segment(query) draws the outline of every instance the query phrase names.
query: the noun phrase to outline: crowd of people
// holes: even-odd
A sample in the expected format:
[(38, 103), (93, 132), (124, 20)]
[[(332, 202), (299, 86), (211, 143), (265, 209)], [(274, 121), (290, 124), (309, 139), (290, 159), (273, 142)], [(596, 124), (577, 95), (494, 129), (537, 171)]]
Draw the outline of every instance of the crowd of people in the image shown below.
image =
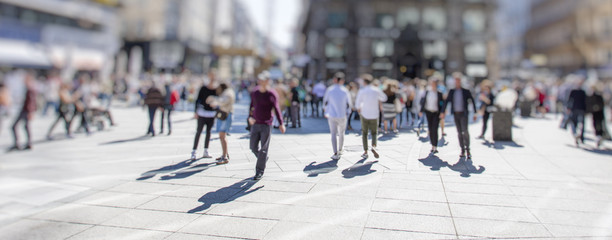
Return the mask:
[[(478, 139), (485, 139), (491, 113), (498, 109), (497, 94), (508, 90), (517, 96), (509, 111), (514, 111), (524, 116), (546, 117), (546, 113), (553, 112), (562, 114), (561, 127), (565, 129), (569, 125), (577, 146), (583, 145), (585, 140), (586, 117), (589, 113), (596, 138), (595, 144), (598, 149), (604, 140), (610, 139), (605, 120), (605, 109), (610, 106), (611, 92), (598, 81), (585, 83), (586, 77), (571, 75), (562, 80), (517, 82), (513, 84), (500, 85), (488, 80), (481, 81), (476, 85), (471, 85), (461, 73), (455, 73), (447, 78), (435, 74), (426, 79), (417, 78), (400, 81), (384, 77), (376, 78), (369, 74), (364, 74), (347, 83), (344, 73), (338, 72), (328, 81), (313, 82), (296, 78), (271, 80), (269, 72), (260, 73), (255, 80), (230, 81), (218, 80), (214, 68), (206, 78), (181, 74), (143, 75), (138, 87), (129, 87), (127, 81), (115, 78), (110, 84), (103, 84), (95, 74), (80, 73), (70, 81), (61, 78), (57, 71), (50, 71), (46, 74), (17, 70), (5, 76), (0, 86), (0, 125), (10, 112), (13, 100), (8, 85), (22, 82), (24, 94), (12, 125), (14, 145), (8, 150), (32, 149), (30, 122), (41, 105), (41, 115), (47, 115), (50, 108), (57, 114), (46, 135), (49, 140), (54, 139), (53, 131), (58, 123), (63, 122), (66, 138), (72, 138), (75, 120), (78, 124), (77, 130), (91, 135), (91, 126), (99, 126), (106, 118), (111, 126), (115, 125), (110, 111), (111, 99), (120, 98), (148, 109), (149, 121), (146, 134), (153, 136), (164, 133), (172, 134), (172, 111), (193, 111), (196, 120), (194, 141), (190, 159), (196, 161), (200, 135), (205, 134), (202, 158), (212, 158), (209, 148), (213, 125), (217, 127), (222, 153), (216, 160), (217, 165), (229, 163), (228, 140), (234, 116), (234, 104), (247, 94), (251, 97), (246, 129), (250, 131), (250, 147), (257, 159), (255, 179), (263, 177), (273, 128), (277, 128), (283, 133), (289, 128), (301, 128), (303, 118), (327, 118), (331, 135), (332, 159), (338, 161), (343, 153), (345, 131), (351, 131), (356, 120), (360, 121), (363, 152), (362, 158), (368, 158), (370, 152), (376, 159), (381, 156), (376, 144), (379, 134), (399, 134), (399, 130), (406, 127), (418, 137), (426, 133), (431, 145), (431, 154), (439, 154), (439, 140), (446, 135), (444, 131), (446, 115), (450, 114), (457, 130), (461, 157), (471, 158), (469, 123), (474, 122), (481, 116), (482, 126)], [(21, 123), (24, 127), (27, 139), (25, 145), (19, 145), (18, 127)], [(160, 132), (156, 131), (154, 120), (157, 112), (161, 113)]]

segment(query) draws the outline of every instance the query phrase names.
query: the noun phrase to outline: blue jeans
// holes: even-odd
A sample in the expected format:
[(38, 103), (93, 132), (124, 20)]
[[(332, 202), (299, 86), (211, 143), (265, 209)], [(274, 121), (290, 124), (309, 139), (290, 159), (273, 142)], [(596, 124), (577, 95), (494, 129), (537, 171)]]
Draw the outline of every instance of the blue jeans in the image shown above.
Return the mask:
[(233, 113), (228, 113), (228, 115), (226, 119), (224, 120), (217, 119), (217, 132), (225, 132), (225, 133), (229, 132), (231, 127), (233, 115)]

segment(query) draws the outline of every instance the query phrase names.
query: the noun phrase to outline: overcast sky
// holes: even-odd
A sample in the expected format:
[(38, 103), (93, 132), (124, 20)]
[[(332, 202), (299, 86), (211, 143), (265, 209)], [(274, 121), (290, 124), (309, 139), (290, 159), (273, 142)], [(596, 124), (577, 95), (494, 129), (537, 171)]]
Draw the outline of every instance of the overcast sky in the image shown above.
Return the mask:
[(268, 32), (268, 27), (267, 18), (268, 14), (267, 10), (268, 2), (272, 2), (274, 7), (273, 8), (274, 12), (272, 14), (272, 39), (280, 46), (285, 48), (291, 46), (293, 40), (292, 35), (293, 31), (296, 27), (300, 12), (301, 5), (300, 0), (241, 0), (249, 12), (255, 23), (255, 26), (264, 34)]

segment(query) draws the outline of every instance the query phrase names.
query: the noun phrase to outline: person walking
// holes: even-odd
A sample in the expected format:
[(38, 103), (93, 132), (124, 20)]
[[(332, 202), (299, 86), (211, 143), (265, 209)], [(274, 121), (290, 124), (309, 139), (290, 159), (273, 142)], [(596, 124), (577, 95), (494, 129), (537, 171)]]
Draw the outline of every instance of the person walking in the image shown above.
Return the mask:
[(579, 79), (575, 88), (570, 92), (567, 105), (568, 107), (569, 120), (571, 121), (571, 128), (575, 141), (577, 147), (580, 143), (584, 143), (584, 135), (585, 125), (584, 127), (585, 120), (584, 118), (586, 110), (586, 94), (582, 87), (584, 83), (584, 79)]
[(278, 96), (274, 89), (270, 88), (270, 79), (268, 71), (265, 71), (258, 75), (258, 86), (251, 94), (251, 98), (250, 109), (252, 109), (249, 117), (249, 121), (251, 125), (250, 142), (250, 146), (251, 150), (257, 158), (257, 162), (255, 170), (255, 175), (253, 180), (258, 180), (262, 178), (265, 170), (268, 157), (268, 152), (271, 136), (271, 127), (273, 123), (273, 112), (280, 124), (278, 129), (284, 134), (286, 129), (283, 123), (282, 114), (279, 105)]
[(215, 78), (215, 71), (210, 71), (208, 75), (209, 79), (208, 84), (200, 88), (195, 104), (195, 117), (197, 120), (197, 124), (193, 147), (191, 154), (191, 160), (196, 160), (196, 156), (197, 148), (202, 131), (206, 125), (206, 132), (205, 134), (203, 158), (212, 158), (212, 156), (208, 153), (208, 149), (210, 140), (211, 132), (214, 122), (215, 117), (217, 113), (214, 108), (210, 103), (213, 101), (215, 96), (217, 96)]
[(486, 79), (481, 82), (481, 92), (479, 95), (479, 99), (481, 103), (480, 111), (479, 111), (483, 118), (482, 121), (482, 130), (480, 135), (477, 139), (484, 139), (484, 136), (487, 130), (488, 121), (490, 116), (489, 108), (493, 105), (495, 98), (494, 94), (492, 92), (492, 82)]
[(147, 135), (152, 134), (150, 135), (155, 136), (154, 124), (154, 120), (156, 111), (162, 107), (164, 99), (163, 95), (154, 82), (153, 82), (151, 86), (148, 90), (145, 96), (144, 103), (148, 108), (149, 118), (149, 124), (148, 128)]
[(17, 131), (17, 127), (19, 123), (23, 122), (25, 131), (26, 131), (27, 141), (26, 145), (24, 149), (28, 150), (32, 149), (30, 122), (34, 116), (36, 109), (36, 97), (34, 77), (32, 73), (26, 73), (25, 78), (26, 91), (25, 95), (25, 99), (23, 105), (19, 114), (12, 126), (13, 138), (14, 142), (13, 146), (8, 151), (16, 150), (20, 150), (19, 141)]
[(429, 78), (430, 84), (430, 88), (426, 92), (423, 98), (420, 99), (421, 110), (419, 113), (419, 117), (422, 117), (423, 113), (425, 114), (427, 120), (428, 128), (428, 132), (432, 148), (430, 153), (434, 154), (438, 154), (437, 146), (438, 148), (438, 129), (440, 121), (441, 121), (440, 116), (441, 111), (443, 108), (444, 102), (443, 93), (438, 90), (438, 84), (439, 80), (435, 77)]
[(347, 119), (347, 130), (351, 131), (353, 129), (351, 125), (351, 121), (354, 114), (355, 118), (357, 118), (359, 114), (358, 113), (354, 106), (354, 105), (359, 88), (358, 84), (355, 82), (350, 82), (349, 85), (349, 90), (348, 88), (351, 98), (351, 105), (353, 106), (351, 109), (351, 111)]
[(58, 94), (60, 90), (59, 89), (61, 84), (61, 80), (59, 78), (59, 74), (54, 70), (50, 73), (48, 78), (44, 79), (44, 87), (43, 97), (45, 101), (45, 104), (42, 111), (42, 116), (47, 116), (47, 112), (50, 107), (54, 111), (52, 112), (57, 112), (59, 107), (59, 103), (60, 99)]
[(234, 90), (226, 83), (221, 83), (217, 89), (217, 95), (220, 97), (215, 97), (211, 104), (212, 107), (226, 114), (217, 115), (217, 130), (221, 144), (222, 148), (222, 156), (216, 159), (217, 161), (217, 165), (223, 164), (227, 164), (229, 161), (228, 144), (226, 136), (229, 132), (232, 122), (233, 114), (234, 110), (234, 106), (236, 99)]
[(595, 131), (596, 139), (596, 144), (597, 148), (600, 148), (604, 139), (604, 133), (607, 132), (604, 128), (605, 128), (605, 120), (604, 107), (605, 109), (604, 99), (601, 93), (601, 89), (597, 85), (592, 87), (592, 91), (593, 91), (592, 95), (587, 98), (587, 102), (588, 112), (592, 114), (593, 127)]
[(74, 107), (74, 100), (70, 92), (71, 87), (69, 83), (62, 83), (59, 90), (58, 89), (59, 95), (58, 93), (59, 99), (59, 105), (57, 115), (57, 119), (53, 123), (49, 129), (47, 135), (47, 140), (52, 140), (52, 132), (57, 124), (62, 120), (64, 121), (66, 133), (66, 138), (72, 138), (70, 127), (71, 125), (71, 120), (69, 117), (69, 113), (72, 107)]
[(339, 160), (343, 151), (344, 136), (346, 131), (347, 115), (352, 106), (350, 94), (344, 86), (345, 80), (345, 76), (343, 72), (339, 72), (334, 75), (333, 81), (334, 85), (327, 89), (323, 99), (323, 105), (325, 112), (325, 118), (327, 118), (330, 129), (332, 142), (332, 148), (334, 153), (331, 159), (335, 160)]
[(291, 89), (291, 97), (290, 108), (291, 124), (292, 124), (291, 128), (301, 127), (300, 102), (304, 101), (303, 96), (300, 96), (301, 89), (300, 91), (299, 86), (299, 79), (295, 78), (293, 78), (290, 83)]
[(397, 120), (396, 118), (398, 113), (397, 108), (396, 101), (399, 101), (399, 97), (396, 93), (397, 87), (391, 80), (387, 80), (387, 84), (384, 84), (385, 88), (384, 92), (388, 100), (382, 103), (382, 113), (383, 117), (382, 117), (384, 128), (384, 134), (388, 134), (389, 127), (392, 123), (393, 133), (398, 133), (397, 126)]
[[(470, 100), (474, 110), (476, 109), (475, 102), (471, 93), (469, 90), (462, 87), (462, 77), (461, 73), (454, 73), (453, 76), (455, 79), (455, 88), (450, 90), (447, 98), (444, 103), (440, 116), (441, 119), (444, 119), (446, 107), (450, 104), (451, 108), (451, 113), (454, 117), (455, 125), (457, 129), (461, 152), (460, 157), (466, 157), (466, 152), (469, 160), (472, 156), (470, 150), (470, 140), (468, 126), (468, 115), (469, 117), (468, 103)], [(477, 116), (474, 113), (473, 120), (476, 121)]]
[(4, 118), (8, 117), (11, 104), (11, 100), (10, 93), (8, 88), (4, 83), (0, 83), (0, 134), (2, 131), (2, 127)]
[(386, 101), (387, 97), (379, 88), (372, 85), (373, 81), (373, 77), (369, 74), (366, 74), (362, 76), (365, 86), (359, 91), (356, 98), (355, 107), (360, 115), (362, 130), (362, 143), (364, 151), (361, 158), (368, 159), (368, 131), (372, 138), (372, 145), (371, 150), (375, 158), (379, 158), (379, 154), (376, 148), (377, 142), (378, 121), (380, 110), (380, 103)]
[(165, 93), (164, 98), (163, 105), (161, 109), (161, 126), (160, 133), (161, 135), (164, 131), (164, 118), (168, 118), (167, 119), (168, 132), (167, 135), (171, 135), (172, 131), (171, 118), (171, 114), (173, 110), (174, 112), (175, 105), (178, 100), (179, 96), (178, 91), (172, 89), (170, 84), (166, 84), (164, 87), (165, 89)]
[(318, 83), (314, 85), (312, 90), (313, 96), (312, 103), (311, 103), (313, 110), (313, 116), (314, 118), (316, 113), (316, 117), (320, 117), (320, 113), (322, 109), (320, 109), (321, 103), (326, 91), (326, 87), (322, 80), (318, 82)]

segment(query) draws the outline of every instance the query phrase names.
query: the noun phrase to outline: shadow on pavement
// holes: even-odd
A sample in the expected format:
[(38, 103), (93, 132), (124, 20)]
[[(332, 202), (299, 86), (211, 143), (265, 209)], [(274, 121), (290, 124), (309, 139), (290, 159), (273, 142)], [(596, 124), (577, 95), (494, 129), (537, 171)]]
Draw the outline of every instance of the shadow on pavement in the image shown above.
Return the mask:
[(246, 178), (229, 186), (221, 188), (213, 192), (209, 192), (204, 195), (197, 200), (202, 203), (202, 205), (188, 211), (188, 213), (195, 213), (203, 211), (208, 209), (214, 204), (219, 204), (228, 202), (233, 201), (243, 196), (247, 195), (260, 189), (265, 186), (260, 186), (256, 188), (251, 189), (256, 182), (249, 179), (251, 178)]
[(371, 168), (373, 164), (377, 163), (379, 161), (372, 161), (365, 163), (365, 158), (359, 161), (352, 166), (342, 171), (342, 174), (344, 178), (352, 178), (358, 176), (363, 176), (376, 172), (376, 170), (372, 170)]
[(485, 167), (481, 166), (474, 166), (472, 160), (464, 158), (465, 157), (460, 158), (458, 162), (452, 165), (445, 161), (444, 161), (437, 156), (432, 154), (427, 157), (419, 160), (423, 165), (430, 167), (430, 170), (435, 171), (439, 171), (442, 167), (447, 167), (453, 171), (461, 173), (460, 177), (469, 177), (473, 174), (480, 174), (485, 171)]
[(303, 172), (309, 175), (307, 176), (309, 177), (316, 177), (320, 174), (324, 174), (332, 172), (338, 168), (337, 161), (335, 160), (330, 160), (332, 161), (325, 162), (318, 164), (315, 165), (316, 162), (313, 162), (308, 165), (304, 167)]
[(386, 134), (381, 135), (383, 136), (378, 137), (378, 141), (388, 141), (398, 137), (398, 134), (390, 133)]
[(186, 160), (179, 162), (179, 163), (167, 166), (157, 169), (148, 171), (140, 175), (142, 176), (136, 179), (136, 180), (140, 181), (149, 179), (157, 175), (158, 174), (163, 174), (171, 172), (180, 169), (190, 166), (194, 161), (189, 159), (190, 160)]
[(214, 161), (210, 163), (203, 163), (189, 167), (190, 168), (185, 168), (175, 172), (170, 173), (167, 175), (160, 177), (160, 180), (164, 180), (181, 179), (186, 178), (206, 170), (212, 167), (217, 166)]
[(125, 139), (112, 141), (108, 142), (101, 143), (98, 145), (107, 145), (123, 143), (139, 141), (151, 139), (153, 137), (146, 135), (142, 136), (129, 139)]
[(507, 147), (523, 148), (524, 146), (512, 141), (499, 141), (491, 142), (487, 140), (484, 140), (484, 141), (482, 144), (490, 148), (492, 147), (499, 150), (504, 149)]
[(185, 160), (175, 164), (162, 167), (162, 168), (151, 170), (141, 174), (141, 177), (137, 178), (136, 180), (140, 181), (149, 179), (155, 177), (156, 175), (167, 174), (159, 178), (163, 180), (180, 179), (185, 178), (208, 169), (211, 167), (216, 166), (214, 162), (208, 163), (203, 163), (196, 165), (191, 165), (198, 160)]

